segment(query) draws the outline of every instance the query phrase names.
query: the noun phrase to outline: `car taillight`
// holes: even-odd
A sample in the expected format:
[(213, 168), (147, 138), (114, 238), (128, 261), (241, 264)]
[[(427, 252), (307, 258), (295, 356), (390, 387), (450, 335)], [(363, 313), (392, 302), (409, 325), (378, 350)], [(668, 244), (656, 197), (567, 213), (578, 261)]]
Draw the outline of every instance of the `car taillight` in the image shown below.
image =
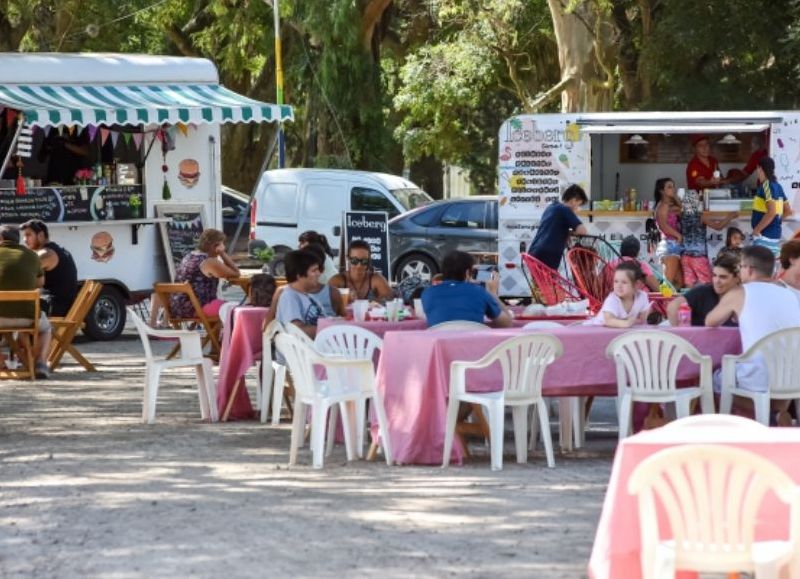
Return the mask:
[(256, 239), (256, 224), (257, 206), (257, 202), (254, 198), (251, 203), (250, 208), (250, 222), (249, 239), (253, 240)]

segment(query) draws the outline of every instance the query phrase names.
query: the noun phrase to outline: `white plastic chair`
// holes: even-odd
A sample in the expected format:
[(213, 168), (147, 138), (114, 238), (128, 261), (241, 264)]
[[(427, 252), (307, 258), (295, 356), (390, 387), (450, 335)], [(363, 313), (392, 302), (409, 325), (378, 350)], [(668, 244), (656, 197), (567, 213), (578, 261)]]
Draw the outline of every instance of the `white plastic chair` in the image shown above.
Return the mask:
[[(327, 327), (319, 332), (314, 341), (317, 351), (324, 355), (336, 355), (352, 360), (369, 360), (372, 364), (376, 352), (382, 349), (383, 341), (371, 331), (354, 325), (343, 324)], [(356, 426), (356, 447), (358, 456), (363, 457), (364, 436), (365, 430), (366, 400), (357, 403)], [(330, 455), (333, 447), (335, 431), (338, 417), (338, 410), (335, 405), (330, 412), (326, 456)], [(375, 413), (379, 423), (388, 424), (380, 394), (376, 388), (372, 395)], [(341, 380), (348, 380), (346, 370), (339, 370)], [(389, 445), (388, 439), (383, 445)]]
[[(641, 539), (641, 566), (643, 579), (663, 579), (675, 577), (675, 569), (711, 573), (754, 572), (757, 579), (778, 579), (782, 567), (790, 563), (792, 579), (800, 578), (800, 512), (797, 488), (793, 480), (775, 464), (749, 451), (722, 445), (683, 445), (658, 452), (643, 461), (629, 477), (628, 492), (637, 496)], [(787, 540), (756, 542), (754, 538), (758, 511), (766, 494), (771, 490), (780, 501), (789, 505), (789, 535)], [(656, 500), (660, 503), (671, 530), (672, 539), (660, 539)]]
[[(764, 337), (751, 346), (747, 351), (740, 355), (724, 355), (722, 361), (720, 413), (731, 414), (734, 395), (750, 398), (754, 404), (756, 421), (764, 425), (769, 425), (770, 403), (771, 399), (794, 400), (795, 410), (800, 411), (800, 343), (800, 328), (790, 328), (775, 332)], [(738, 387), (736, 377), (736, 363), (749, 362), (753, 364), (763, 364), (768, 380), (768, 392), (758, 392)]]
[[(517, 463), (527, 463), (527, 415), (529, 405), (536, 405), (549, 468), (555, 467), (547, 406), (541, 394), (543, 374), (550, 363), (562, 355), (563, 349), (561, 342), (552, 335), (539, 334), (520, 336), (508, 339), (497, 345), (478, 361), (453, 361), (450, 370), (450, 387), (442, 466), (447, 467), (450, 461), (460, 402), (480, 404), (486, 408), (489, 420), (492, 470), (501, 470), (503, 457), (504, 406), (512, 406)], [(502, 390), (495, 392), (467, 392), (466, 375), (468, 370), (486, 368), (499, 362), (502, 372)], [(534, 422), (532, 429), (537, 428)]]
[(675, 429), (685, 427), (710, 427), (733, 428), (740, 428), (762, 430), (765, 426), (754, 420), (742, 416), (725, 414), (700, 414), (686, 417), (669, 422), (663, 428)]
[(288, 333), (295, 336), (313, 349), (314, 347), (314, 341), (301, 329), (295, 324), (291, 322), (283, 325), (284, 332)]
[[(307, 405), (312, 409), (311, 443), (314, 468), (322, 468), (324, 459), (325, 427), (326, 417), (331, 406), (338, 404), (343, 420), (347, 460), (355, 459), (352, 427), (347, 402), (356, 402), (373, 397), (375, 390), (372, 360), (350, 360), (339, 357), (334, 358), (321, 355), (300, 338), (287, 332), (277, 334), (275, 341), (278, 349), (285, 359), (295, 387), (295, 402), (289, 460), (290, 466), (296, 464), (297, 452), (303, 437)], [(378, 421), (387, 464), (391, 464), (391, 455), (387, 443), (389, 439), (384, 423)], [(327, 380), (319, 380), (315, 373), (315, 365), (324, 367), (328, 376)], [(348, 384), (344, 384), (337, 379), (339, 369), (347, 369)]]
[(429, 327), (428, 330), (440, 331), (449, 330), (487, 330), (491, 328), (485, 324), (464, 320), (452, 320), (454, 321), (443, 322)]
[(260, 423), (266, 423), (270, 399), (272, 399), (272, 425), (276, 427), (279, 423), (285, 385), (286, 367), (272, 357), (272, 343), (277, 333), (285, 331), (281, 323), (277, 319), (273, 319), (264, 330), (262, 337), (262, 350), (261, 381), (258, 391), (258, 402), (260, 410)]
[[(633, 402), (657, 403), (674, 402), (677, 418), (689, 417), (691, 399), (700, 398), (702, 412), (714, 414), (712, 383), (712, 360), (710, 356), (702, 355), (691, 343), (676, 335), (664, 331), (643, 330), (626, 332), (613, 340), (607, 347), (606, 355), (615, 359), (618, 389), (617, 407), (619, 422), (619, 440), (625, 438), (630, 433)], [(678, 368), (684, 357), (700, 366), (699, 387), (677, 388), (676, 381)]]
[(523, 326), (523, 329), (547, 329), (561, 328), (566, 327), (557, 322), (545, 320), (538, 320), (529, 322)]
[[(163, 369), (189, 366), (195, 368), (201, 412), (201, 417), (205, 420), (218, 421), (218, 414), (212, 364), (210, 359), (203, 357), (200, 333), (192, 330), (157, 330), (149, 327), (132, 308), (128, 307), (128, 318), (133, 320), (140, 337), (144, 350), (146, 361), (146, 371), (142, 413), (143, 422), (150, 424), (155, 422), (155, 415), (160, 376)], [(179, 355), (171, 359), (156, 359), (151, 349), (150, 338), (176, 338), (180, 340)]]

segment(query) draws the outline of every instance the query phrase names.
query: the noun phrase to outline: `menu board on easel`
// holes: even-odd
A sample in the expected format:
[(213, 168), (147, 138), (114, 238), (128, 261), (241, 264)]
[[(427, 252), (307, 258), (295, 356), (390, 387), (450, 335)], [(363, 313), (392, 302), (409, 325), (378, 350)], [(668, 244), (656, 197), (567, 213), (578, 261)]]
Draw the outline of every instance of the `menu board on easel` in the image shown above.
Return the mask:
[(177, 267), (183, 258), (197, 247), (197, 242), (206, 224), (204, 206), (200, 204), (160, 204), (155, 206), (156, 216), (169, 218), (169, 221), (160, 223), (161, 236), (171, 280), (174, 280)]

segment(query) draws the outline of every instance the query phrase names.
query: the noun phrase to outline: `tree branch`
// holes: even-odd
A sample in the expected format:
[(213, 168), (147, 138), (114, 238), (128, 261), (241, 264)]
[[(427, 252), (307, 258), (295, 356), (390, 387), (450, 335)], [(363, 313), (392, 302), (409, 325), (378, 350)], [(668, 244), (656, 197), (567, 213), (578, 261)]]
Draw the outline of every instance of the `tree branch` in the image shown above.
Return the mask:
[(370, 50), (372, 46), (372, 41), (375, 30), (383, 15), (393, 0), (370, 0), (362, 12), (361, 31), (362, 43), (365, 49)]
[(525, 112), (530, 113), (537, 112), (539, 108), (543, 106), (556, 97), (572, 83), (577, 80), (575, 75), (569, 75), (545, 92), (540, 94), (532, 101), (525, 103)]

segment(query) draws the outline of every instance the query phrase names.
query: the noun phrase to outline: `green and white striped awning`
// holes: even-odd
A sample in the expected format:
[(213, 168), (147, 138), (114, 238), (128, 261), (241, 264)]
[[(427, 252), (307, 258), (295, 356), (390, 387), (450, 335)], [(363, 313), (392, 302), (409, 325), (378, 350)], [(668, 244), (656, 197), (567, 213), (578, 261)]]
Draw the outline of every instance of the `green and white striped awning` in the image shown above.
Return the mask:
[(38, 126), (73, 125), (121, 125), (193, 123), (283, 122), (293, 120), (293, 111), (291, 106), (264, 103), (241, 95), (215, 84), (166, 84), (155, 85), (0, 85), (0, 106), (18, 110), (24, 114), (26, 124)]

